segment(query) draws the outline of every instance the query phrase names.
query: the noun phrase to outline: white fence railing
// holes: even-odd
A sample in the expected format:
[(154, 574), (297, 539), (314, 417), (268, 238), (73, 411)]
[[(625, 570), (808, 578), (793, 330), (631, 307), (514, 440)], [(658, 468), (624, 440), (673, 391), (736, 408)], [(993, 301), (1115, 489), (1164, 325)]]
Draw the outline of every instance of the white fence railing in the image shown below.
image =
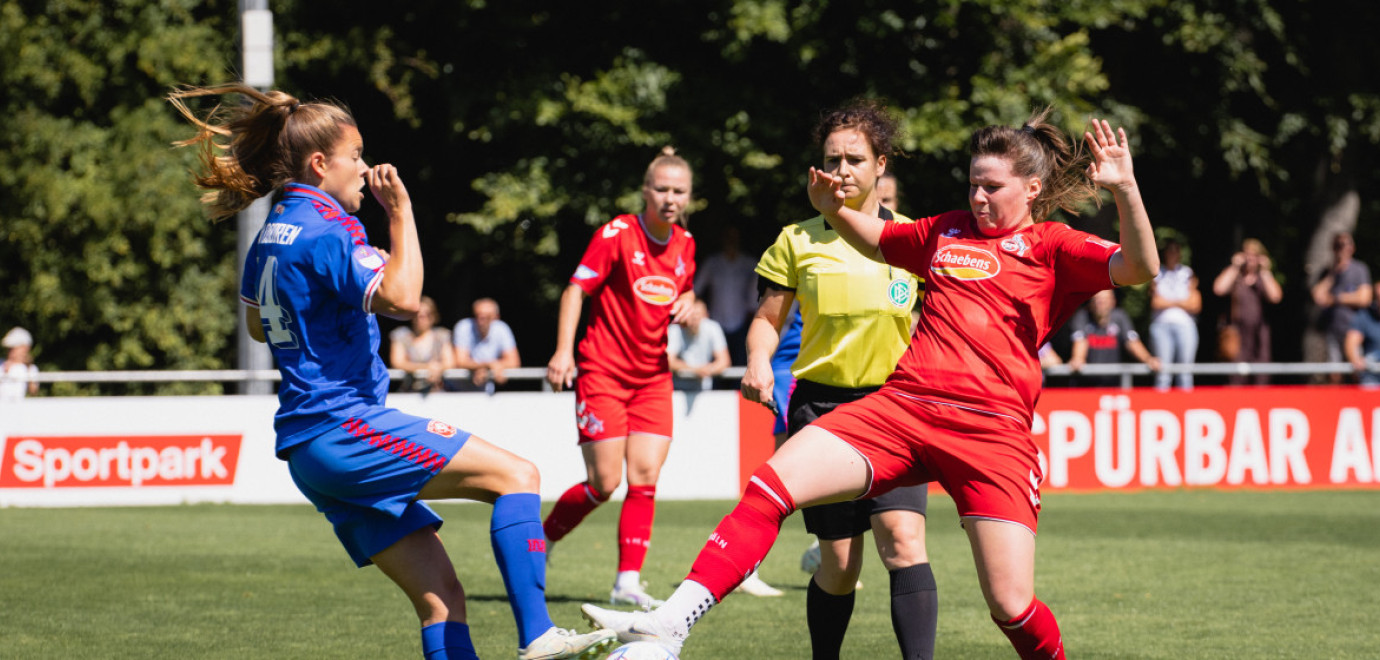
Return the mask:
[[(275, 383), (282, 378), (276, 369), (262, 370), (209, 370), (81, 371), (39, 372), (35, 380), (40, 383), (155, 383), (178, 382)], [(1185, 365), (1165, 365), (1161, 371), (1172, 374), (1187, 373), (1208, 376), (1235, 376), (1248, 377), (1260, 374), (1293, 377), (1332, 374), (1349, 374), (1354, 371), (1349, 363), (1197, 363)], [(1078, 374), (1090, 376), (1119, 376), (1121, 387), (1130, 389), (1134, 378), (1153, 373), (1146, 365), (1139, 363), (1117, 363), (1113, 364), (1087, 364)], [(523, 367), (505, 371), (510, 381), (541, 384), (541, 390), (549, 389), (545, 382), (546, 369), (542, 367)], [(1066, 365), (1045, 368), (1045, 375), (1058, 379), (1075, 374)], [(451, 369), (444, 372), (444, 379), (460, 382), (469, 379), (470, 371), (462, 369)], [(745, 367), (731, 367), (718, 378), (722, 380), (741, 380)], [(391, 379), (401, 381), (410, 375), (405, 371), (393, 369), (388, 371)], [(1380, 363), (1367, 364), (1369, 372), (1380, 373)], [(418, 371), (412, 377), (426, 377), (427, 371)]]

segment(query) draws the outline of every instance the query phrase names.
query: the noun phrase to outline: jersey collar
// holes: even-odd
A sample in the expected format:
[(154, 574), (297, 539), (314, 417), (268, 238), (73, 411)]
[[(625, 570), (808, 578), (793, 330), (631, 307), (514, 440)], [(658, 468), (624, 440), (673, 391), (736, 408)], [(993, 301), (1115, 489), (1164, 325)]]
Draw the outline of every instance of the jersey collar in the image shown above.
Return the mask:
[(343, 215), (348, 215), (340, 205), (331, 195), (320, 189), (309, 185), (295, 182), (284, 185), (284, 199), (295, 198), (309, 199), (327, 205)]

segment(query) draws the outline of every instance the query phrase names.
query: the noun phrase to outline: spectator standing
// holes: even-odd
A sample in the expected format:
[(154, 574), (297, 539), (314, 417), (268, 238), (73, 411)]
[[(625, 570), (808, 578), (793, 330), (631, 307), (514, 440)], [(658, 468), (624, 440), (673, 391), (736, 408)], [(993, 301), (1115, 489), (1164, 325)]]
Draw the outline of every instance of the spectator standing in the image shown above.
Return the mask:
[(1161, 362), (1145, 347), (1127, 314), (1117, 304), (1115, 293), (1110, 289), (1103, 289), (1092, 296), (1087, 305), (1076, 312), (1071, 322), (1073, 330), (1071, 356), (1066, 365), (1076, 374), (1071, 378), (1071, 385), (1079, 387), (1103, 387), (1118, 386), (1121, 377), (1115, 375), (1090, 376), (1078, 374), (1085, 364), (1113, 364), (1125, 362), (1124, 354), (1128, 353), (1158, 373)]
[(0, 343), (7, 351), (6, 358), (0, 368), (0, 403), (11, 403), (21, 400), (26, 396), (36, 394), (38, 390), (38, 384), (36, 380), (38, 369), (33, 363), (31, 353), (33, 342), (32, 335), (22, 327), (14, 327), (6, 333)]
[(685, 321), (671, 325), (668, 332), (668, 355), (670, 368), (673, 374), (673, 387), (678, 390), (695, 392), (712, 389), (712, 379), (723, 373), (731, 364), (724, 332), (718, 323), (708, 317), (707, 305), (697, 299)]
[[(1345, 360), (1343, 349), (1346, 334), (1351, 327), (1356, 312), (1369, 306), (1372, 300), (1371, 274), (1366, 264), (1354, 258), (1355, 246), (1353, 236), (1344, 230), (1333, 237), (1334, 260), (1332, 265), (1311, 289), (1312, 299), (1322, 312), (1320, 322), (1326, 338), (1328, 362), (1341, 362)], [(1341, 383), (1342, 373), (1330, 374), (1331, 383)]]
[[(1217, 296), (1230, 298), (1226, 318), (1219, 322), (1218, 337), (1219, 358), (1226, 362), (1269, 363), (1272, 359), (1271, 328), (1265, 317), (1265, 305), (1279, 304), (1284, 294), (1273, 273), (1271, 260), (1263, 244), (1258, 239), (1248, 238), (1243, 241), (1241, 250), (1232, 256), (1231, 262), (1213, 281), (1213, 293)], [(1269, 374), (1255, 374), (1252, 381), (1257, 385), (1269, 384)], [(1231, 375), (1228, 382), (1235, 385), (1244, 384), (1246, 376)]]
[(1380, 373), (1368, 370), (1368, 362), (1372, 365), (1380, 365), (1380, 282), (1374, 285), (1372, 305), (1357, 312), (1353, 320), (1353, 324), (1345, 337), (1344, 350), (1346, 357), (1358, 374), (1360, 383), (1367, 386), (1380, 385)]
[[(390, 332), (390, 366), (408, 372), (408, 377), (404, 382), (404, 389), (423, 393), (444, 389), (443, 375), (445, 370), (456, 366), (450, 331), (435, 325), (439, 319), (438, 309), (433, 299), (422, 295), (417, 313), (409, 326), (401, 326)], [(425, 378), (419, 378), (415, 375), (422, 370), (426, 371)]]
[(697, 296), (707, 301), (709, 317), (720, 325), (725, 335), (732, 364), (743, 365), (746, 361), (746, 337), (750, 320), (756, 307), (756, 262), (741, 251), (740, 233), (737, 227), (729, 225), (722, 230), (720, 251), (706, 257), (697, 272), (695, 290)]
[(470, 387), (491, 392), (507, 383), (506, 369), (519, 368), (521, 361), (514, 335), (509, 325), (500, 319), (499, 303), (490, 298), (480, 298), (472, 304), (472, 317), (456, 323), (454, 335), (456, 367), (471, 370)]
[[(1152, 314), (1149, 330), (1154, 354), (1161, 366), (1171, 364), (1192, 365), (1195, 360), (1199, 343), (1197, 316), (1201, 310), (1202, 302), (1198, 279), (1193, 269), (1182, 262), (1182, 247), (1176, 239), (1170, 238), (1165, 240), (1161, 255), (1160, 271), (1151, 284), (1151, 306)], [(1162, 370), (1155, 376), (1155, 386), (1161, 390), (1168, 390), (1173, 379), (1181, 389), (1190, 390), (1193, 386), (1193, 375), (1190, 371), (1174, 375)]]
[[(693, 175), (689, 164), (668, 146), (647, 167), (642, 188), (643, 214), (617, 216), (596, 231), (560, 300), (556, 349), (547, 366), (547, 381), (556, 392), (574, 386), (579, 447), (588, 478), (564, 491), (543, 523), (549, 542), (559, 542), (596, 508), (609, 499), (627, 474), (627, 491), (621, 507), (617, 536), (618, 562), (610, 603), (649, 607), (661, 602), (648, 594), (639, 578), (650, 544), (656, 505), (656, 485), (670, 449), (673, 431), (672, 384), (667, 347), (668, 325), (686, 319), (694, 303), (695, 240), (682, 226), (692, 198)], [(585, 299), (590, 297), (592, 306), (577, 361), (575, 339)]]

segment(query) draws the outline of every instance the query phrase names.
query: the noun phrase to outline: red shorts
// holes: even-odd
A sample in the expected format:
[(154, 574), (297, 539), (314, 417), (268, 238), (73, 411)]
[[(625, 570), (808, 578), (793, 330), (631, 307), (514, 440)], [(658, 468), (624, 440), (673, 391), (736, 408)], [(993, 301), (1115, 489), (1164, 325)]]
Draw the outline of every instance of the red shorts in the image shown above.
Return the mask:
[(576, 382), (576, 410), (580, 444), (602, 440), (625, 437), (633, 433), (671, 437), (673, 428), (672, 381), (670, 372), (643, 380), (631, 381), (598, 372), (580, 372)]
[(872, 471), (872, 482), (863, 497), (872, 497), (897, 487), (937, 480), (953, 498), (960, 516), (992, 519), (1019, 523), (1036, 532), (1040, 506), (1039, 485), (1043, 479), (1036, 447), (1026, 426), (1015, 418), (917, 399), (885, 388), (858, 401), (843, 405), (812, 423), (849, 443), (865, 457)]

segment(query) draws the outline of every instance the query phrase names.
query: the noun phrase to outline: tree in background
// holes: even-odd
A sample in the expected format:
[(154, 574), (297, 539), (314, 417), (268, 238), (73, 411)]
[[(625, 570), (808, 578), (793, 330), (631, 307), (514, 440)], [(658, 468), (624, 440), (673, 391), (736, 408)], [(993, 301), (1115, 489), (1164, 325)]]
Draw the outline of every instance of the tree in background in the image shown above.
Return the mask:
[[(690, 224), (708, 249), (721, 226), (738, 225), (747, 251), (762, 250), (782, 225), (813, 215), (803, 195), (803, 171), (817, 158), (807, 136), (821, 109), (860, 94), (887, 98), (905, 117), (909, 157), (893, 159), (910, 216), (965, 207), (966, 138), (976, 125), (1019, 122), (1036, 106), (1053, 103), (1066, 130), (1081, 131), (1090, 115), (1106, 116), (1136, 135), (1138, 178), (1159, 192), (1147, 200), (1157, 224), (1182, 232), (1205, 273), (1226, 260), (1246, 234), (1266, 241), (1293, 296), (1305, 288), (1308, 242), (1337, 226), (1356, 225), (1358, 246), (1380, 245), (1374, 223), (1356, 222), (1380, 211), (1371, 181), (1380, 180), (1380, 102), (1375, 78), (1377, 14), (1359, 0), (1326, 7), (1280, 0), (1121, 0), (1061, 3), (1033, 0), (828, 1), (740, 0), (543, 3), (420, 0), (387, 6), (356, 0), (333, 3), (330, 13), (305, 0), (274, 0), (278, 86), (304, 97), (329, 97), (366, 79), (374, 90), (346, 98), (370, 137), (365, 159), (394, 162), (408, 175), (427, 263), (427, 288), (450, 325), (477, 296), (495, 297), (528, 356), (548, 354), (554, 341), (555, 300), (595, 225), (637, 207), (642, 165), (664, 144), (672, 144), (696, 167), (699, 207)], [(166, 147), (184, 133), (160, 98), (170, 84), (229, 81), (239, 54), (235, 3), (0, 0), (0, 93), (7, 120), (0, 128), (0, 271), (10, 295), (0, 298), (0, 322), (24, 322), (39, 337), (45, 369), (204, 368), (234, 366), (234, 228), (209, 225), (185, 179), (191, 156)], [(1114, 237), (1114, 212), (1063, 220)], [(1276, 356), (1297, 360), (1288, 323), (1280, 323)], [(380, 215), (367, 203), (360, 216), (376, 240), (385, 235)]]
[[(193, 156), (172, 153), (169, 144), (186, 133), (161, 99), (171, 84), (221, 79), (235, 37), (234, 4), (183, 0), (149, 3), (136, 0), (67, 0), (60, 2), (0, 0), (0, 152), (0, 277), (6, 292), (0, 299), (0, 323), (22, 324), (35, 334), (39, 362), (49, 369), (192, 369), (225, 367), (235, 325), (233, 227), (214, 227), (205, 219), (185, 173)], [(170, 384), (163, 391), (204, 391), (215, 387)], [(52, 391), (68, 394), (80, 388), (59, 384)]]

